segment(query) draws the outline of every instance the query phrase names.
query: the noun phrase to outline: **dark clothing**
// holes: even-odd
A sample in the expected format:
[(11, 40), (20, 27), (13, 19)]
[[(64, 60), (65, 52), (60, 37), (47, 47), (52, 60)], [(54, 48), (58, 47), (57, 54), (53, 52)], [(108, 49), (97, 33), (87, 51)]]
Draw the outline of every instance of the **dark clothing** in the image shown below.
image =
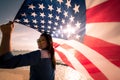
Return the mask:
[(7, 68), (7, 69), (19, 67), (24, 66), (30, 66), (30, 80), (54, 80), (54, 74), (55, 76), (54, 71), (54, 69), (52, 67), (52, 63), (50, 58), (46, 58), (42, 59), (40, 58), (41, 56), (41, 54), (39, 50), (35, 51), (25, 54), (22, 54), (14, 56), (13, 56), (11, 52), (4, 55), (0, 57), (0, 68)]

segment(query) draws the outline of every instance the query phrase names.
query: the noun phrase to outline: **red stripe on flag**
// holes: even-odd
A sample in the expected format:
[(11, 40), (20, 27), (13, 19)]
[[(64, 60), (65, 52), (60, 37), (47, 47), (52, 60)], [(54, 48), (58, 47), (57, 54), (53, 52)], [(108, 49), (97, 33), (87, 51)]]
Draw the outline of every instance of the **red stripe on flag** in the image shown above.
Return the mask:
[[(84, 55), (79, 52), (80, 51), (75, 50), (74, 52), (75, 56), (79, 62), (83, 65), (91, 76), (92, 77), (96, 80), (103, 80), (108, 80), (104, 74), (93, 64), (92, 63), (91, 61), (87, 59)], [(60, 46), (68, 51), (71, 49), (72, 49), (74, 48), (66, 44), (63, 44), (61, 45)], [(100, 76), (100, 78), (98, 79), (98, 76)]]
[(61, 44), (59, 44), (55, 42), (53, 42), (53, 47), (56, 48), (60, 45)]
[(120, 5), (119, 4), (120, 0), (109, 0), (92, 8), (88, 9), (87, 10), (86, 15), (87, 19), (86, 17), (87, 22), (86, 20), (87, 23), (103, 22), (120, 22), (120, 15), (119, 17), (120, 11)]
[(60, 57), (63, 61), (65, 63), (74, 69), (75, 69), (71, 63), (67, 58), (62, 52), (55, 49), (55, 53), (56, 51)]
[(120, 46), (118, 45), (113, 44), (102, 40), (94, 37), (88, 36), (86, 35), (84, 39), (84, 44), (88, 46), (93, 49), (99, 53), (103, 56), (107, 58), (108, 60), (117, 66), (120, 67)]
[[(75, 56), (80, 62), (87, 70), (89, 73), (94, 79), (95, 80), (108, 80), (104, 74), (93, 64), (83, 55), (79, 53), (76, 51)], [(99, 78), (97, 77), (100, 76)]]

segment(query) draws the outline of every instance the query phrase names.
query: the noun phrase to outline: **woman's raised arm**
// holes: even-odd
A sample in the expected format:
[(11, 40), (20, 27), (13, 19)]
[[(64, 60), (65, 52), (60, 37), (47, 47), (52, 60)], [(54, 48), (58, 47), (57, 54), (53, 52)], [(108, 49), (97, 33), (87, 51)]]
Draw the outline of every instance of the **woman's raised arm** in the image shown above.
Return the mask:
[(0, 56), (4, 55), (6, 53), (11, 51), (12, 50), (11, 39), (12, 36), (11, 36), (14, 29), (14, 23), (10, 21), (11, 22), (9, 22), (6, 24), (1, 25), (0, 27), (2, 34), (2, 39), (0, 47)]

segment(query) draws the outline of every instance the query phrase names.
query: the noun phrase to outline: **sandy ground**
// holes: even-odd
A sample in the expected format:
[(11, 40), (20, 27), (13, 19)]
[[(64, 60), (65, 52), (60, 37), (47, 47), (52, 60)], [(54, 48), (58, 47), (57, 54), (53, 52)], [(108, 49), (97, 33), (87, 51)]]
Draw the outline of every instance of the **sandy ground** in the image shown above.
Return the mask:
[(0, 69), (0, 80), (29, 80), (29, 70), (15, 69)]
[[(28, 66), (26, 70), (26, 67), (21, 67), (23, 68), (11, 69), (0, 69), (0, 80), (29, 80), (29, 70)], [(84, 76), (80, 74), (71, 68), (66, 66), (61, 65), (57, 65), (56, 71), (55, 80), (87, 80)]]

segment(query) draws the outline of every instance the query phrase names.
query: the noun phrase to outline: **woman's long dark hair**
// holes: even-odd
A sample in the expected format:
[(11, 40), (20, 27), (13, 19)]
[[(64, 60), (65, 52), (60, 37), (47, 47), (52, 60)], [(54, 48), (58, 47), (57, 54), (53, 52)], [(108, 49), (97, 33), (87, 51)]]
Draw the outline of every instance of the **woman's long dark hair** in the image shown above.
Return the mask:
[(53, 41), (51, 35), (50, 35), (46, 33), (42, 33), (41, 36), (44, 36), (46, 38), (47, 44), (48, 44), (46, 49), (50, 52), (52, 64), (52, 66), (55, 70), (56, 66), (56, 62), (55, 58), (54, 54), (55, 56), (53, 45)]

